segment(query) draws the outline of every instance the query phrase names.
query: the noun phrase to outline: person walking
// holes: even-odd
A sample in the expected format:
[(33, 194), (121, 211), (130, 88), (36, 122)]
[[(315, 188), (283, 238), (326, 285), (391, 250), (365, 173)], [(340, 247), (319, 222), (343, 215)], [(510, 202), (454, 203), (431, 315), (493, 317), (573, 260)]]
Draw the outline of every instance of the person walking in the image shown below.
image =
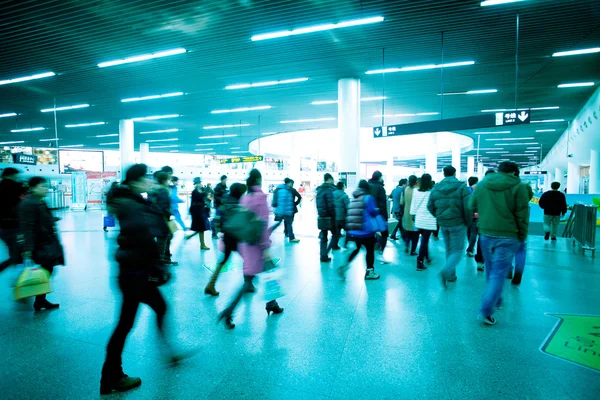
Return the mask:
[[(295, 219), (295, 215), (299, 212), (299, 208), (302, 202), (302, 197), (300, 193), (294, 188), (294, 181), (290, 179), (290, 190), (292, 194), (293, 198), (294, 206), (294, 213), (292, 217), (292, 223), (293, 225)], [(289, 236), (286, 231), (284, 231), (285, 237)]]
[[(227, 175), (223, 175), (220, 177), (220, 181), (215, 187), (212, 194), (214, 210), (215, 210), (215, 218), (220, 218), (221, 216), (219, 212), (222, 202), (223, 197), (227, 194), (228, 190), (227, 183), (227, 179), (228, 179)], [(217, 237), (216, 232), (214, 225), (211, 222), (212, 237), (215, 238)]]
[(285, 231), (284, 232), (285, 236), (289, 238), (289, 243), (297, 243), (301, 241), (294, 236), (293, 225), (294, 214), (296, 207), (292, 190), (293, 181), (289, 178), (285, 178), (284, 183), (277, 186), (277, 187), (273, 194), (272, 205), (274, 209), (276, 224), (271, 227), (270, 232), (272, 232), (280, 226), (283, 221)]
[(209, 219), (208, 219), (210, 210), (207, 206), (206, 200), (207, 202), (206, 194), (202, 185), (202, 180), (197, 176), (193, 181), (195, 188), (192, 194), (192, 198), (189, 211), (192, 219), (191, 229), (194, 233), (185, 237), (187, 241), (196, 235), (199, 235), (200, 240), (201, 250), (210, 250), (205, 241), (204, 233), (211, 230)]
[(417, 271), (427, 270), (427, 268), (424, 263), (425, 259), (429, 264), (431, 261), (429, 254), (429, 242), (432, 235), (437, 230), (437, 224), (435, 218), (428, 209), (428, 203), (430, 198), (433, 182), (430, 174), (422, 174), (421, 181), (419, 189), (412, 194), (412, 203), (410, 209), (410, 213), (415, 216), (414, 226), (418, 229), (421, 236), (421, 242), (417, 259)]
[[(23, 261), (26, 266), (35, 263), (52, 275), (54, 267), (65, 264), (64, 252), (57, 233), (56, 224), (57, 219), (53, 216), (44, 199), (47, 195), (49, 188), (46, 178), (34, 177), (28, 181), (29, 195), (18, 206), (18, 219), (20, 223), (20, 229), (19, 240), (21, 244)], [(45, 295), (37, 295), (33, 305), (34, 310), (39, 311), (43, 309), (49, 310), (58, 308), (60, 304), (55, 304), (48, 301)]]
[(402, 195), (406, 187), (407, 183), (407, 179), (400, 179), (398, 186), (391, 192), (390, 197), (392, 200), (392, 212), (398, 222), (392, 232), (390, 236), (390, 240), (397, 240), (396, 233), (400, 231), (401, 238), (404, 242), (405, 238), (405, 231), (402, 225), (402, 219), (404, 212), (404, 207), (401, 202)]
[(171, 184), (170, 188), (171, 192), (171, 213), (175, 220), (180, 226), (184, 232), (188, 230), (185, 223), (182, 218), (179, 208), (179, 204), (184, 203), (184, 201), (178, 197), (178, 187), (179, 181), (178, 177), (173, 176), (171, 179)]
[(404, 214), (402, 218), (402, 224), (406, 233), (405, 238), (405, 252), (413, 256), (417, 255), (416, 251), (419, 239), (419, 231), (415, 228), (414, 223), (416, 213), (413, 215), (411, 208), (413, 196), (414, 192), (418, 189), (418, 179), (415, 175), (411, 175), (408, 180), (407, 186), (404, 191), (401, 198), (401, 206), (404, 206)]
[(142, 193), (150, 192), (152, 183), (147, 177), (147, 167), (143, 164), (136, 164), (127, 169), (124, 182), (109, 192), (107, 199), (107, 205), (110, 213), (119, 220), (120, 230), (117, 240), (118, 248), (115, 255), (119, 268), (118, 285), (122, 295), (122, 303), (118, 323), (107, 345), (106, 356), (101, 375), (100, 394), (108, 394), (114, 391), (123, 392), (142, 385), (141, 378), (130, 377), (122, 371), (122, 354), (127, 336), (133, 327), (140, 303), (147, 304), (156, 314), (158, 330), (166, 348), (167, 361), (176, 362), (182, 357), (174, 355), (166, 339), (164, 324), (167, 306), (163, 296), (157, 285), (152, 279), (156, 272), (162, 271), (161, 250), (157, 244), (153, 231), (165, 224), (163, 213), (142, 197)]
[(18, 207), (25, 194), (25, 189), (19, 179), (20, 171), (12, 167), (8, 167), (2, 170), (2, 179), (0, 182), (0, 238), (5, 244), (8, 250), (9, 258), (0, 264), (0, 272), (13, 265), (17, 265), (21, 263), (21, 252), (17, 241), (19, 230)]
[[(316, 189), (316, 204), (318, 215), (318, 227), (320, 231), (320, 262), (330, 262), (329, 252), (332, 250), (335, 239), (335, 232), (334, 228), (335, 218), (335, 206), (334, 197), (335, 187), (333, 183), (334, 181), (332, 175), (327, 172), (324, 176), (324, 183)], [(328, 234), (331, 230), (332, 236), (331, 241), (328, 245)]]
[(351, 253), (345, 263), (338, 267), (338, 273), (344, 279), (349, 265), (359, 253), (362, 247), (365, 247), (366, 253), (366, 268), (365, 280), (376, 280), (380, 278), (380, 275), (376, 273), (374, 268), (375, 252), (375, 231), (370, 228), (370, 219), (375, 218), (380, 215), (375, 198), (371, 195), (372, 191), (371, 185), (366, 180), (361, 180), (356, 191), (353, 194), (353, 198), (350, 203), (346, 223), (348, 239), (355, 242), (356, 247)]
[[(245, 194), (247, 190), (246, 185), (239, 183), (235, 183), (231, 185), (229, 193), (225, 194), (221, 199), (219, 211), (221, 228), (226, 221), (230, 217), (237, 211), (241, 197)], [(209, 282), (206, 286), (204, 292), (209, 295), (214, 296), (218, 296), (219, 292), (215, 289), (215, 285), (220, 272), (229, 259), (232, 252), (238, 250), (238, 242), (234, 236), (227, 232), (223, 232), (222, 241), (223, 239), (223, 254), (221, 259), (218, 263), (214, 272)]]
[[(474, 254), (476, 247), (478, 237), (477, 222), (478, 224), (477, 218), (478, 219), (476, 214), (474, 214), (472, 221), (470, 225), (467, 229), (467, 237), (468, 241), (467, 254), (468, 257), (474, 257)], [(472, 194), (480, 178), (473, 176), (468, 178), (468, 184), (471, 195)]]
[[(368, 182), (371, 187), (371, 195), (375, 198), (376, 204), (380, 214), (383, 218), (387, 226), (387, 223), (389, 216), (387, 204), (387, 195), (384, 186), (383, 174), (379, 171), (375, 171), (372, 175), (372, 177)], [(386, 246), (389, 235), (389, 231), (388, 229), (375, 236), (380, 238), (376, 244), (377, 251), (380, 257), (381, 264), (389, 264), (390, 262), (382, 257)]]
[[(511, 284), (516, 286), (520, 285), (525, 267), (526, 262), (527, 246), (527, 240), (525, 240), (520, 242), (519, 247), (515, 255), (515, 259), (514, 274), (513, 273), (513, 268), (511, 267), (507, 276), (507, 279), (512, 279)], [(534, 194), (530, 184), (528, 183), (522, 183), (526, 188), (528, 193), (529, 201), (532, 199)], [(530, 207), (528, 212), (530, 213)]]
[[(350, 200), (348, 196), (345, 191), (345, 186), (344, 182), (338, 182), (336, 186), (336, 190), (334, 192), (335, 216), (335, 227), (334, 237), (332, 245), (332, 250), (340, 250), (339, 242), (341, 238), (341, 233), (342, 229), (345, 229), (346, 221), (348, 210), (350, 204)], [(345, 247), (345, 243), (344, 245), (341, 247)]]
[(486, 285), (479, 314), (479, 318), (486, 324), (492, 325), (497, 322), (493, 316), (495, 307), (501, 305), (504, 282), (513, 260), (521, 242), (525, 241), (527, 237), (529, 224), (529, 197), (527, 189), (518, 177), (519, 169), (516, 163), (506, 161), (499, 164), (497, 173), (487, 175), (477, 186), (471, 198), (472, 210), (479, 214), (479, 229), (481, 246), (485, 263)]
[(567, 211), (566, 197), (560, 190), (560, 182), (553, 182), (551, 185), (551, 190), (543, 193), (539, 201), (539, 205), (544, 211), (544, 224), (545, 240), (551, 240), (556, 241), (561, 216), (565, 215)]
[[(474, 257), (477, 267), (477, 271), (484, 271), (485, 267), (485, 265), (483, 257), (483, 253), (481, 247), (480, 237), (479, 230), (479, 220), (478, 222), (479, 214), (476, 212), (474, 212), (474, 220), (476, 217), (477, 221), (478, 237), (476, 248), (476, 252)], [(494, 169), (489, 169), (485, 172), (485, 176), (492, 174), (496, 172)]]
[(446, 281), (453, 282), (457, 280), (456, 273), (456, 267), (461, 260), (463, 256), (467, 227), (471, 226), (473, 218), (473, 212), (470, 208), (469, 200), (471, 195), (471, 192), (465, 183), (460, 181), (456, 177), (456, 169), (452, 166), (447, 166), (443, 168), (444, 179), (433, 188), (427, 207), (431, 213), (436, 219), (443, 236), (446, 253), (446, 263), (440, 274), (440, 278), (444, 287), (446, 287)]
[(153, 175), (156, 180), (154, 187), (148, 194), (148, 199), (153, 206), (162, 214), (164, 222), (163, 224), (157, 224), (154, 228), (154, 232), (161, 255), (161, 260), (166, 264), (176, 264), (171, 261), (170, 245), (172, 234), (169, 230), (166, 222), (171, 219), (172, 204), (171, 203), (171, 190), (169, 186), (169, 178), (167, 173), (163, 171), (159, 171)]
[[(256, 216), (263, 221), (263, 228), (260, 241), (256, 244), (240, 243), (238, 247), (243, 260), (244, 284), (233, 299), (229, 306), (219, 314), (219, 321), (223, 320), (227, 329), (233, 329), (235, 325), (232, 320), (234, 311), (237, 305), (245, 293), (254, 292), (253, 280), (256, 275), (263, 272), (266, 264), (272, 264), (269, 250), (271, 243), (269, 236), (268, 222), (269, 212), (267, 201), (267, 196), (262, 190), (262, 175), (258, 169), (252, 169), (247, 180), (248, 194), (240, 199), (240, 205), (255, 213)], [(281, 313), (285, 310), (279, 306), (276, 300), (272, 300), (267, 303), (265, 308), (268, 315)]]

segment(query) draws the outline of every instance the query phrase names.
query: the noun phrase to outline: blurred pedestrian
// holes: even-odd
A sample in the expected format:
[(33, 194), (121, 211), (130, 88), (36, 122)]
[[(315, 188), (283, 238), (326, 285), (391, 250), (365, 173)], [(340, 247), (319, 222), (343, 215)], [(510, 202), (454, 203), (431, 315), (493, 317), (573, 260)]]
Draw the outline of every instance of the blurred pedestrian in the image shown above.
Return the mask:
[(420, 235), (418, 229), (414, 227), (415, 215), (417, 213), (412, 213), (411, 206), (414, 192), (419, 188), (418, 179), (415, 175), (411, 175), (408, 180), (407, 186), (404, 191), (401, 198), (401, 203), (404, 207), (404, 214), (402, 220), (403, 227), (406, 232), (405, 241), (406, 249), (405, 247), (405, 252), (413, 256), (417, 255), (416, 251)]
[(410, 213), (415, 216), (414, 225), (419, 231), (421, 238), (416, 268), (419, 272), (428, 268), (424, 265), (424, 261), (431, 262), (429, 251), (429, 241), (432, 235), (437, 230), (437, 225), (436, 220), (427, 207), (430, 198), (433, 181), (430, 174), (423, 174), (420, 180), (420, 185), (418, 189), (412, 193), (412, 203), (410, 209)]
[[(349, 198), (345, 191), (345, 186), (344, 182), (338, 182), (336, 186), (336, 190), (334, 192), (335, 216), (335, 227), (334, 237), (332, 245), (332, 250), (340, 250), (339, 242), (342, 237), (342, 230), (345, 230), (346, 220), (350, 202)], [(345, 244), (341, 246), (346, 248)]]
[(195, 188), (192, 194), (191, 206), (189, 211), (192, 219), (191, 229), (194, 233), (185, 237), (188, 240), (195, 235), (199, 235), (200, 240), (201, 250), (210, 250), (205, 241), (204, 232), (211, 230), (209, 219), (210, 210), (207, 205), (206, 200), (206, 194), (202, 185), (202, 180), (197, 176), (193, 181)]
[(172, 234), (169, 229), (167, 223), (171, 218), (172, 214), (171, 193), (171, 189), (169, 186), (169, 174), (163, 171), (159, 171), (154, 174), (156, 181), (153, 187), (148, 194), (148, 198), (151, 203), (163, 217), (163, 224), (159, 224), (154, 228), (154, 232), (161, 255), (161, 260), (166, 264), (172, 264), (176, 265), (178, 264), (171, 261), (170, 244), (172, 238)]
[(174, 176), (171, 179), (171, 184), (170, 188), (171, 192), (171, 213), (175, 220), (180, 226), (184, 233), (188, 229), (181, 215), (179, 208), (179, 204), (184, 203), (184, 200), (180, 199), (178, 193), (179, 178)]
[(21, 263), (21, 252), (17, 240), (19, 230), (18, 209), (19, 204), (24, 197), (26, 190), (23, 184), (19, 180), (20, 171), (12, 167), (8, 167), (2, 170), (2, 179), (0, 182), (0, 238), (5, 244), (8, 250), (9, 258), (0, 264), (0, 272), (12, 265), (16, 265)]
[(551, 190), (544, 193), (539, 200), (539, 205), (544, 211), (544, 223), (545, 241), (550, 239), (554, 241), (557, 239), (558, 227), (560, 223), (560, 218), (566, 214), (567, 208), (566, 197), (560, 190), (560, 182), (553, 182), (551, 185)]
[(407, 185), (407, 179), (401, 179), (398, 184), (398, 186), (394, 189), (390, 195), (390, 197), (392, 200), (392, 212), (398, 222), (397, 223), (390, 236), (390, 240), (398, 240), (396, 233), (400, 230), (400, 236), (403, 241), (405, 240), (405, 231), (402, 223), (402, 219), (404, 212), (404, 205), (401, 204), (401, 199), (405, 189)]
[[(387, 224), (389, 217), (387, 202), (387, 196), (384, 184), (383, 175), (380, 171), (376, 171), (372, 174), (372, 178), (368, 182), (371, 188), (371, 195), (374, 197), (379, 213)], [(389, 236), (389, 230), (386, 230), (375, 236), (378, 238), (376, 245), (376, 250), (379, 255), (380, 261), (383, 264), (388, 264), (391, 262), (382, 257), (387, 244), (387, 240)]]
[[(332, 175), (327, 172), (324, 176), (324, 183), (317, 188), (316, 193), (316, 203), (318, 215), (318, 227), (320, 231), (319, 237), (320, 239), (320, 262), (330, 262), (329, 252), (333, 249), (334, 239), (335, 235), (336, 235), (334, 227), (336, 217), (335, 216), (335, 210), (334, 193), (336, 188), (333, 183), (334, 181)], [(332, 232), (332, 238), (328, 245), (328, 233)]]

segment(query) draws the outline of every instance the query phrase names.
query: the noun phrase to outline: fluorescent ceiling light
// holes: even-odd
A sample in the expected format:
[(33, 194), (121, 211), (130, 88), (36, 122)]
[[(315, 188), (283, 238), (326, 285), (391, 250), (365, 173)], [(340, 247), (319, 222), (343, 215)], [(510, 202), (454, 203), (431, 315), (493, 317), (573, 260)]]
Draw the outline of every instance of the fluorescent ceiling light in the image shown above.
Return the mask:
[(141, 97), (133, 98), (122, 99), (121, 102), (129, 102), (142, 101), (156, 99), (163, 98), (180, 96), (184, 94), (183, 92), (173, 92), (175, 93), (170, 93), (159, 95), (153, 95)]
[(372, 101), (383, 100), (387, 99), (387, 96), (376, 96), (374, 97), (367, 97), (359, 99), (362, 101)]
[[(561, 107), (557, 106), (549, 106), (545, 107), (541, 107), (523, 108), (519, 108), (518, 111), (531, 110), (551, 110), (558, 109)], [(481, 112), (493, 112), (493, 113), (497, 112), (501, 112), (514, 111), (514, 109), (488, 109), (486, 110), (481, 110)]]
[(99, 138), (112, 137), (116, 137), (120, 135), (116, 133), (114, 134), (109, 134), (97, 135), (91, 137)]
[[(550, 106), (546, 107), (535, 107), (529, 109), (531, 110), (551, 110), (558, 109), (561, 107), (557, 106)], [(525, 109), (519, 109), (519, 111), (523, 110), (527, 110)]]
[(202, 127), (206, 130), (213, 129), (232, 128), (235, 127), (246, 127), (251, 125), (249, 124), (231, 124), (227, 125), (209, 126)]
[(84, 144), (76, 144), (74, 145), (69, 145), (59, 146), (59, 148), (69, 148), (84, 147)]
[(41, 131), (46, 129), (42, 127), (35, 127), (37, 128), (33, 128), (19, 129), (11, 130), (12, 133), (28, 132), (37, 131)]
[(179, 150), (170, 150), (170, 153), (175, 153), (179, 152)]
[(158, 115), (156, 116), (140, 117), (130, 119), (133, 121), (139, 121), (154, 120), (171, 118), (175, 118), (181, 116), (178, 114), (169, 114), (167, 115)]
[(232, 154), (249, 153), (249, 151), (231, 151)]
[(226, 86), (225, 89), (231, 90), (234, 89), (242, 89), (254, 87), (270, 86), (275, 85), (293, 83), (307, 81), (309, 78), (295, 78), (293, 79), (274, 81), (259, 82), (250, 84), (239, 84)]
[(572, 83), (560, 84), (556, 87), (560, 88), (564, 88), (583, 87), (593, 86), (596, 84), (593, 82), (581, 82), (577, 83)]
[(75, 109), (85, 108), (89, 107), (89, 104), (77, 104), (79, 105), (67, 106), (54, 108), (44, 109), (41, 110), (42, 113), (58, 111), (61, 111)]
[(486, 154), (500, 154), (509, 153), (509, 151), (486, 151)]
[(500, 131), (492, 132), (487, 131), (483, 132), (474, 132), (474, 134), (482, 135), (491, 134), (508, 134), (512, 132), (510, 131)]
[(527, 147), (527, 149), (540, 149), (540, 147)]
[(462, 61), (460, 62), (449, 63), (439, 64), (432, 64), (417, 66), (413, 66), (398, 68), (391, 68), (374, 70), (370, 70), (365, 73), (368, 74), (376, 74), (387, 73), (402, 72), (433, 69), (472, 65), (476, 63), (473, 61)]
[(180, 130), (176, 128), (172, 128), (174, 129), (159, 130), (151, 131), (140, 132), (140, 134), (144, 134), (161, 133), (166, 133), (177, 132)]
[(236, 150), (242, 148), (240, 147), (231, 147), (230, 150)]
[(279, 122), (283, 124), (290, 123), (296, 123), (311, 122), (330, 121), (336, 120), (337, 119), (332, 117), (329, 117), (325, 118), (305, 119), (291, 120), (287, 120), (281, 121)]
[(541, 129), (539, 130), (534, 131), (536, 132), (554, 132), (557, 130), (555, 129)]
[(550, 119), (546, 120), (542, 120), (530, 121), (532, 123), (547, 123), (560, 122), (564, 122), (564, 119)]
[(258, 41), (291, 36), (322, 31), (355, 26), (381, 22), (385, 19), (380, 16), (376, 17), (373, 17), (347, 21), (334, 24), (325, 24), (291, 30), (255, 35), (251, 37), (251, 41)]
[(146, 140), (146, 143), (161, 142), (176, 141), (180, 140), (177, 138), (169, 138), (165, 139), (162, 139)]
[(525, 1), (523, 0), (485, 0), (487, 1), (483, 1), (479, 4), (483, 7), (487, 6), (491, 6), (505, 4), (518, 2)]
[(186, 52), (186, 50), (182, 48), (174, 49), (155, 53), (136, 56), (123, 59), (116, 60), (100, 63), (97, 66), (101, 68), (130, 63), (142, 61), (174, 55), (181, 54)]
[(149, 147), (153, 149), (164, 148), (175, 148), (180, 146), (178, 145), (162, 145), (158, 146), (151, 146)]
[(592, 48), (576, 50), (569, 51), (557, 52), (552, 55), (554, 57), (569, 56), (574, 55), (587, 54), (596, 53), (600, 52), (600, 47), (595, 47), (597, 48)]
[(0, 118), (10, 117), (14, 116), (18, 116), (17, 115), (16, 113), (8, 113), (4, 114), (0, 114)]
[(501, 138), (487, 139), (484, 140), (488, 141), (507, 141), (526, 140), (531, 140), (535, 138), (533, 137), (525, 137), (521, 138)]
[(241, 108), (231, 109), (219, 110), (215, 110), (211, 111), (211, 114), (232, 113), (235, 112), (242, 112), (259, 110), (270, 109), (273, 107), (269, 105), (264, 106), (246, 107)]
[(64, 139), (58, 138), (51, 138), (49, 139), (39, 139), (39, 141), (44, 142), (48, 142), (53, 141), (62, 140)]
[(445, 95), (443, 96), (452, 95), (469, 95), (476, 94), (495, 93), (499, 91), (496, 89), (482, 89), (480, 90), (473, 90), (462, 92), (452, 92), (438, 93), (438, 96)]
[(105, 143), (99, 143), (99, 145), (118, 145), (121, 143), (119, 142), (109, 142)]
[(212, 151), (215, 149), (211, 148), (206, 148), (208, 149), (196, 149), (193, 151), (200, 152)]
[(9, 141), (7, 142), (0, 142), (0, 145), (15, 144), (21, 144), (26, 142), (22, 141)]
[[(337, 104), (339, 100), (325, 100), (323, 101), (314, 101), (310, 104), (316, 105), (320, 105)], [(371, 101), (384, 100), (388, 98), (387, 96), (377, 96), (373, 97), (369, 97), (361, 98), (361, 101)]]
[(218, 142), (214, 143), (208, 143), (200, 144), (196, 144), (196, 146), (209, 146), (222, 145), (226, 145), (229, 143), (227, 142)]
[(260, 134), (263, 136), (267, 136), (272, 135), (278, 133), (276, 132), (264, 132)]
[(84, 127), (91, 126), (104, 125), (107, 123), (103, 122), (95, 122), (91, 123), (73, 124), (65, 125), (66, 128), (68, 128)]
[(527, 153), (536, 153), (539, 151), (535, 150), (527, 150), (523, 152)]
[(0, 85), (4, 85), (14, 83), (22, 82), (32, 80), (55, 76), (56, 74), (52, 72), (45, 72), (47, 73), (43, 73), (29, 76), (11, 79), (5, 80), (0, 80)]
[(540, 144), (537, 142), (531, 142), (527, 143), (503, 143), (495, 144), (495, 146), (522, 146), (535, 145)]
[(406, 113), (396, 114), (374, 115), (375, 118), (388, 117), (407, 117), (422, 116), (426, 116), (437, 115), (440, 113), (436, 112), (424, 112), (420, 113)]
[(239, 136), (236, 134), (228, 134), (224, 135), (218, 135), (202, 136), (198, 138), (200, 139), (207, 139), (224, 138), (234, 137)]

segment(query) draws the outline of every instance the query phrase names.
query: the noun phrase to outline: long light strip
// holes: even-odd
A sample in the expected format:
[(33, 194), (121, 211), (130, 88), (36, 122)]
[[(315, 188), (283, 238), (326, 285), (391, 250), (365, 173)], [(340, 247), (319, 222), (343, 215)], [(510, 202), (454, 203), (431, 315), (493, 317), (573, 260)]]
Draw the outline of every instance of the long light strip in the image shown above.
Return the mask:
[(160, 139), (146, 140), (146, 143), (160, 142), (164, 142), (177, 141), (180, 139), (176, 138), (169, 138), (167, 139)]
[(483, 7), (487, 6), (491, 6), (505, 4), (518, 2), (525, 1), (523, 0), (485, 0), (487, 1), (483, 1), (479, 4)]
[(196, 149), (193, 151), (199, 152), (203, 152), (212, 151), (215, 149), (213, 148), (208, 148), (204, 149)]
[(48, 142), (60, 140), (64, 140), (61, 138), (52, 138), (48, 139), (39, 139), (39, 141), (44, 142)]
[(493, 132), (487, 131), (483, 131), (481, 132), (473, 132), (473, 134), (483, 135), (500, 134), (508, 134), (512, 132), (510, 131), (499, 131)]
[(542, 132), (554, 132), (557, 130), (555, 129), (539, 129), (541, 130), (538, 130), (534, 131), (539, 133)]
[[(546, 107), (539, 107), (523, 108), (519, 108), (518, 111), (529, 110), (553, 110), (561, 108), (558, 106), (548, 106)], [(516, 111), (513, 109), (487, 109), (485, 110), (481, 110), (481, 112), (493, 112), (491, 113), (500, 112)]]
[(530, 121), (530, 123), (549, 123), (560, 122), (564, 122), (564, 119), (550, 119), (546, 120), (540, 120)]
[(173, 92), (175, 93), (170, 93), (159, 95), (153, 95), (141, 97), (133, 98), (122, 99), (121, 102), (132, 102), (150, 100), (162, 98), (175, 97), (184, 95), (184, 93), (182, 92)]
[(595, 47), (597, 48), (592, 48), (575, 50), (567, 51), (557, 52), (552, 55), (552, 57), (558, 57), (575, 55), (588, 54), (596, 53), (600, 52), (600, 47)]
[(64, 126), (67, 128), (71, 128), (84, 127), (93, 126), (104, 125), (107, 123), (103, 122), (93, 122), (91, 123), (73, 124), (69, 124)]
[[(316, 105), (320, 105), (337, 104), (339, 100), (324, 100), (322, 101), (314, 101), (310, 104)], [(384, 100), (388, 98), (387, 96), (376, 96), (374, 97), (369, 97), (359, 99), (362, 101), (371, 101)]]
[(417, 66), (413, 66), (398, 68), (391, 68), (374, 70), (370, 70), (365, 72), (367, 74), (374, 74), (389, 73), (402, 72), (422, 70), (427, 70), (432, 69), (454, 67), (472, 65), (476, 63), (473, 61), (463, 61), (459, 62), (439, 64), (432, 64)]
[(196, 144), (196, 146), (211, 146), (222, 145), (226, 145), (229, 143), (227, 142), (215, 142), (217, 143), (212, 143)]
[(250, 84), (239, 84), (226, 86), (225, 89), (231, 90), (234, 89), (242, 89), (254, 87), (259, 87), (276, 85), (283, 84), (293, 83), (306, 81), (310, 78), (295, 78), (293, 79), (274, 81), (259, 82)]
[(496, 89), (481, 89), (479, 90), (471, 90), (463, 92), (452, 92), (438, 93), (438, 96), (445, 95), (443, 96), (452, 95), (466, 95), (481, 94), (492, 93), (496, 93), (499, 91)]
[(54, 108), (44, 109), (41, 110), (42, 113), (52, 112), (57, 111), (61, 111), (74, 109), (78, 109), (85, 108), (89, 107), (89, 104), (77, 104), (79, 105), (67, 106)]
[(10, 117), (14, 116), (18, 116), (17, 115), (16, 113), (7, 113), (3, 114), (0, 114), (0, 118)]
[(279, 132), (264, 132), (260, 134), (263, 136), (267, 136), (276, 134)]
[(536, 139), (533, 137), (525, 137), (521, 138), (501, 138), (487, 139), (484, 140), (488, 141), (508, 141), (525, 140), (529, 140)]
[(130, 120), (135, 121), (139, 121), (156, 120), (161, 119), (176, 118), (180, 116), (179, 114), (170, 114), (166, 115), (161, 115), (142, 117), (133, 118)]
[(527, 143), (500, 143), (494, 145), (496, 146), (524, 146), (535, 145), (540, 144), (537, 142), (531, 142)]
[(593, 82), (580, 82), (578, 83), (570, 83), (560, 84), (556, 87), (559, 88), (565, 88), (582, 87), (586, 87), (593, 86), (596, 84)]
[(161, 133), (168, 133), (177, 132), (180, 130), (176, 128), (171, 128), (173, 129), (160, 130), (150, 131), (140, 132), (140, 134), (144, 134)]
[(155, 53), (136, 56), (130, 57), (128, 58), (104, 62), (98, 64), (98, 67), (102, 68), (107, 67), (129, 63), (137, 62), (157, 58), (186, 53), (186, 49), (182, 48), (178, 48), (176, 49), (168, 50)]
[(198, 138), (200, 139), (206, 139), (225, 138), (236, 137), (239, 135), (235, 134), (227, 134), (223, 135), (218, 135), (202, 136)]
[(120, 135), (117, 133), (113, 134), (105, 134), (92, 136), (92, 137), (97, 138), (114, 137), (116, 137)]
[(22, 141), (9, 141), (7, 142), (0, 142), (0, 145), (15, 144), (21, 144), (26, 142)]
[(45, 72), (47, 73), (36, 74), (34, 75), (17, 78), (4, 80), (0, 80), (0, 85), (4, 85), (9, 84), (21, 82), (51, 77), (57, 75), (53, 72)]
[(279, 122), (283, 124), (294, 123), (315, 122), (326, 121), (332, 121), (337, 119), (333, 117), (328, 117), (326, 118), (304, 119), (292, 120), (287, 120), (281, 121)]
[(374, 115), (373, 117), (377, 118), (386, 117), (407, 117), (424, 116), (428, 116), (437, 115), (440, 113), (436, 112), (423, 112), (421, 113), (410, 113), (396, 114)]
[(376, 17), (364, 18), (362, 19), (346, 21), (333, 24), (324, 24), (284, 31), (255, 35), (251, 37), (251, 41), (257, 41), (285, 37), (316, 32), (349, 27), (382, 22), (385, 17), (377, 16)]
[(119, 142), (108, 142), (104, 143), (99, 143), (99, 145), (118, 145), (121, 143)]
[(157, 146), (151, 146), (149, 147), (153, 149), (164, 148), (172, 148), (181, 147), (178, 145), (161, 145)]
[(239, 147), (231, 147), (230, 150), (237, 150), (242, 148), (238, 146)]
[(83, 144), (77, 144), (73, 145), (67, 145), (59, 146), (59, 148), (74, 148), (85, 147), (85, 145)]
[(11, 130), (12, 134), (13, 133), (30, 132), (35, 131), (41, 131), (46, 129), (42, 127), (36, 127), (34, 128), (19, 129)]
[(250, 124), (231, 124), (227, 125), (209, 126), (202, 127), (206, 130), (213, 129), (232, 128), (237, 127), (246, 127), (252, 125)]
[(251, 153), (248, 151), (231, 151), (232, 154), (236, 154), (247, 153)]
[(233, 109), (215, 110), (211, 111), (211, 114), (234, 113), (237, 112), (243, 112), (259, 110), (271, 109), (273, 107), (269, 105), (265, 106), (246, 107)]

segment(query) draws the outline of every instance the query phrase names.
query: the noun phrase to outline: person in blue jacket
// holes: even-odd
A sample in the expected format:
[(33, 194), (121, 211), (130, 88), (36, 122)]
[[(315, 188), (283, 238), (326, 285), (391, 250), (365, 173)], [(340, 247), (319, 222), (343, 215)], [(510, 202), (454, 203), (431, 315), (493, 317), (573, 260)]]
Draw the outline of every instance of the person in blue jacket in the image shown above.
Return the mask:
[(293, 221), (296, 207), (292, 190), (293, 182), (290, 178), (285, 178), (284, 183), (277, 186), (273, 195), (272, 205), (274, 209), (275, 219), (277, 222), (270, 230), (271, 232), (278, 228), (282, 221), (284, 224), (285, 232), (291, 243), (297, 243), (301, 240), (295, 238), (293, 227)]
[(375, 249), (375, 231), (369, 227), (368, 222), (373, 218), (377, 217), (380, 213), (376, 203), (375, 199), (371, 194), (371, 185), (365, 180), (361, 180), (357, 189), (353, 194), (353, 199), (351, 200), (346, 221), (347, 239), (356, 242), (356, 247), (350, 255), (346, 263), (342, 265), (338, 268), (338, 272), (342, 278), (344, 278), (349, 265), (364, 245), (366, 252), (366, 260), (367, 270), (365, 276), (365, 280), (375, 280), (381, 277), (374, 271)]
[(182, 218), (181, 214), (179, 210), (179, 204), (184, 203), (184, 201), (178, 197), (178, 181), (179, 181), (178, 177), (173, 176), (171, 179), (171, 205), (172, 209), (171, 213), (175, 220), (181, 227), (183, 231), (188, 230)]

